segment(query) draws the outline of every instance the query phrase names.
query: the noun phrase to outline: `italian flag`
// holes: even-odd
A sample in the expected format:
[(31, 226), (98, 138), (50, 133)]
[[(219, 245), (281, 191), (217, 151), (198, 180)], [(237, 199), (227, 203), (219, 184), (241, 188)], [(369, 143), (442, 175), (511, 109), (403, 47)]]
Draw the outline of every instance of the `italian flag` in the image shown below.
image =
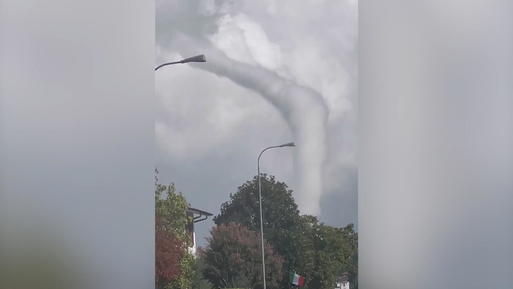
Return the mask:
[(291, 272), (290, 275), (290, 282), (294, 285), (299, 287), (304, 286), (305, 280), (305, 278), (303, 276), (299, 275), (294, 272)]

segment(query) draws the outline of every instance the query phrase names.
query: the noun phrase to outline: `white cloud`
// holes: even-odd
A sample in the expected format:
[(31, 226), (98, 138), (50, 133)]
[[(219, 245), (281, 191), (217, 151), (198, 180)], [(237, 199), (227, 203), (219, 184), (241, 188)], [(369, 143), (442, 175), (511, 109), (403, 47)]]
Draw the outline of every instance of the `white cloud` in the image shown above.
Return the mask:
[[(267, 1), (191, 0), (187, 2), (168, 0), (157, 9), (159, 26), (166, 24), (166, 29), (158, 29), (157, 41), (165, 53), (183, 53), (197, 47), (199, 52), (211, 45), (222, 51), (231, 59), (269, 70), (284, 78), (319, 92), (328, 108), (327, 153), (322, 179), (331, 194), (347, 194), (353, 187), (355, 182), (346, 182), (346, 178), (354, 178), (356, 135), (355, 123), (357, 108), (356, 90), (357, 80), (357, 1), (304, 0), (300, 2), (293, 0)], [(181, 152), (195, 150), (206, 156), (228, 142), (239, 142), (240, 146), (258, 147), (271, 144), (287, 133), (287, 128), (276, 110), (254, 93), (240, 87), (225, 79), (215, 78), (205, 83), (203, 78), (195, 79), (198, 75), (206, 73), (198, 70), (192, 70), (191, 74), (180, 78), (181, 88), (173, 94), (167, 93), (162, 95), (166, 100), (169, 114), (181, 116), (177, 119), (164, 120), (170, 137), (179, 133), (178, 129), (173, 127), (173, 122), (181, 124), (183, 145), (175, 145), (182, 148), (172, 153), (173, 158), (180, 158)], [(179, 105), (182, 95), (192, 93), (209, 95), (208, 104), (192, 102), (186, 107)], [(193, 144), (195, 134), (207, 132), (219, 132), (199, 148)], [(190, 112), (201, 108), (203, 116), (184, 126), (184, 111)], [(243, 139), (235, 140), (242, 135), (246, 135), (243, 128), (249, 128), (259, 135), (251, 139), (254, 143), (249, 144)], [(236, 107), (230, 107), (230, 103), (238, 99), (249, 101)], [(217, 123), (207, 130), (203, 126), (212, 119), (216, 119)], [(345, 205), (346, 210), (356, 210), (356, 203)], [(238, 166), (251, 166), (254, 164), (239, 160)], [(193, 39), (194, 45), (183, 41), (187, 38)], [(237, 108), (244, 112), (231, 115)], [(205, 91), (199, 93), (198, 86), (203, 87)], [(218, 87), (215, 83), (222, 83), (224, 87)], [(297, 185), (300, 181), (296, 179), (292, 182)], [(258, 130), (264, 126), (269, 130)], [(304, 115), (306, 124), (309, 116)]]
[(226, 14), (217, 21), (218, 29), (217, 33), (211, 36), (210, 38), (215, 47), (226, 53), (228, 57), (241, 62), (260, 65), (268, 69), (274, 70), (282, 67), (282, 58), (280, 46), (271, 42), (262, 27), (248, 16), (242, 13), (233, 16)]

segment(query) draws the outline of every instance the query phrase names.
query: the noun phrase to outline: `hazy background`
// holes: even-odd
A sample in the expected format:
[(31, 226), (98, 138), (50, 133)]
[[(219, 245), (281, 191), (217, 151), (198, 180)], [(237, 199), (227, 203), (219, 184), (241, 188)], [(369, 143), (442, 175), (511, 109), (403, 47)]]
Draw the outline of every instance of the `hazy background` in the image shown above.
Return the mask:
[(438, 288), (465, 289), (513, 287), (513, 59), (513, 3), (508, 1), (379, 1), (360, 1), (360, 62), (359, 167), (359, 272), (361, 288), (413, 288), (417, 289)]
[[(262, 172), (275, 175), (289, 185), (302, 213), (320, 216), (321, 220), (331, 225), (340, 226), (356, 222), (357, 206), (356, 120), (357, 116), (357, 1), (210, 1), (206, 0), (176, 1), (161, 1), (157, 2), (157, 43), (156, 64), (198, 54), (206, 54), (207, 63), (166, 67), (156, 72), (156, 90), (158, 101), (156, 132), (158, 151), (157, 163), (161, 182), (174, 182), (178, 190), (183, 192), (192, 206), (217, 214), (221, 205), (242, 183), (256, 175), (256, 163), (259, 152), (265, 147), (295, 141), (298, 147), (267, 151), (261, 159)], [(213, 222), (208, 221), (198, 226), (198, 241), (203, 242)]]
[(154, 164), (154, 84), (153, 71), (154, 49), (154, 4), (150, 1), (53, 1), (49, 2), (0, 0), (0, 288), (153, 288), (154, 282), (154, 200), (152, 173)]

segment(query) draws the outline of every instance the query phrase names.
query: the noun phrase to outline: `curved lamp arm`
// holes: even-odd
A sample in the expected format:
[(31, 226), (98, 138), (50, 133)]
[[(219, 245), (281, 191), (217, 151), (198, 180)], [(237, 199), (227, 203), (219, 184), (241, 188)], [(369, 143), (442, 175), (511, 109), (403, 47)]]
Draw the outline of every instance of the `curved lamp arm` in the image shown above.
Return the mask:
[(181, 64), (193, 62), (206, 62), (206, 57), (203, 55), (199, 55), (191, 57), (178, 61), (164, 63), (158, 66), (153, 70), (156, 71), (162, 67), (175, 64)]

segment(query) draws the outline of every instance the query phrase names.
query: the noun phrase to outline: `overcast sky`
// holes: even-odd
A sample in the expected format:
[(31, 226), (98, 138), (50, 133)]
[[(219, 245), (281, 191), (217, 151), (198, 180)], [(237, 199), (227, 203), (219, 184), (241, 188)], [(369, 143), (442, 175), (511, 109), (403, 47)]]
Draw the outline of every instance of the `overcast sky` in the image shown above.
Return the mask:
[[(264, 0), (260, 1), (198, 0), (157, 0), (156, 64), (204, 53), (208, 63), (165, 67), (156, 73), (157, 116), (155, 126), (158, 150), (156, 161), (162, 183), (174, 182), (178, 190), (182, 191), (192, 206), (218, 214), (220, 206), (244, 182), (256, 175), (256, 158), (264, 147), (295, 141), (298, 147), (272, 150), (265, 153), (261, 161), (262, 172), (274, 175), (289, 185), (302, 213), (316, 215), (327, 224), (341, 226), (357, 221), (357, 165), (356, 161), (357, 75), (357, 1), (344, 0)], [(202, 245), (213, 222), (209, 221), (197, 225), (198, 240)]]

